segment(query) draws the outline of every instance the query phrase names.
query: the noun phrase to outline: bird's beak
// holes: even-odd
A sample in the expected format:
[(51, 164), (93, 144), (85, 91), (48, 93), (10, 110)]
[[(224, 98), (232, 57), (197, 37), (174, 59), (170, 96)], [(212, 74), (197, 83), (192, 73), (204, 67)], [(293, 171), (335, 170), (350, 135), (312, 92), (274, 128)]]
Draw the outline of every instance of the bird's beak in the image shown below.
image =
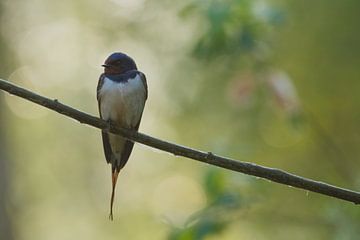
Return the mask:
[(100, 65), (103, 67), (110, 67), (110, 65), (104, 64)]

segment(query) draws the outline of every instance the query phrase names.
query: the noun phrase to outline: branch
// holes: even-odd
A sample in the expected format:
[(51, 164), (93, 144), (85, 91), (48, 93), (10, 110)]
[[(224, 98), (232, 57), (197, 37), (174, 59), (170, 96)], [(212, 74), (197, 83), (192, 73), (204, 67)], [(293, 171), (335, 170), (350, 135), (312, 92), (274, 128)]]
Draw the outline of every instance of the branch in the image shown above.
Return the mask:
[(180, 156), (188, 158), (234, 171), (270, 180), (271, 181), (318, 193), (358, 204), (360, 204), (360, 193), (358, 192), (338, 187), (325, 183), (301, 177), (284, 171), (279, 169), (271, 168), (266, 167), (247, 162), (240, 161), (216, 155), (210, 152), (205, 152), (179, 145), (149, 136), (135, 131), (114, 126), (101, 119), (82, 112), (78, 110), (61, 103), (56, 99), (50, 99), (39, 95), (23, 88), (17, 86), (7, 81), (0, 79), (0, 88), (12, 94), (28, 100), (35, 103), (77, 120), (81, 123), (85, 124), (120, 135), (130, 140)]

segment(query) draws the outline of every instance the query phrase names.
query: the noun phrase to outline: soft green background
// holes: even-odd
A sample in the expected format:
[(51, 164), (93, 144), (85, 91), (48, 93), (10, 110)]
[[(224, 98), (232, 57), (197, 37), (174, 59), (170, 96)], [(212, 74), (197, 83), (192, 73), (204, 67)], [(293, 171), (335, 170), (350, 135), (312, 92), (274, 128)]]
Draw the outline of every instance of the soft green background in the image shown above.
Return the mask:
[[(97, 116), (96, 86), (102, 63), (110, 52), (123, 51), (132, 56), (148, 78), (149, 96), (139, 131), (156, 137), (203, 150), (288, 171), (303, 176), (360, 191), (360, 13), (360, 2), (356, 0), (333, 1), (325, 0), (305, 1), (263, 0), (198, 0), (174, 1), (164, 0), (58, 1), (30, 0), (26, 1), (2, 0), (0, 4), (0, 77)], [(360, 239), (360, 209), (353, 204), (209, 166), (183, 158), (178, 158), (137, 144), (129, 162), (119, 178), (115, 208), (115, 220), (111, 222), (107, 219), (111, 186), (110, 169), (105, 163), (99, 131), (15, 97), (0, 93), (0, 239), (182, 239), (324, 239), (345, 240)]]

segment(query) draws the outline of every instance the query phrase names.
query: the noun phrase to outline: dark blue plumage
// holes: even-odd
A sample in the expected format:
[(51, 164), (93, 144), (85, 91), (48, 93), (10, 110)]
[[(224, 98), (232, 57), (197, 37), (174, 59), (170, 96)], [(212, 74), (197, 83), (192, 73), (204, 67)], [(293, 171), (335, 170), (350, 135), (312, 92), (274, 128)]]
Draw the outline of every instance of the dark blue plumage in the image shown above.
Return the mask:
[[(131, 70), (135, 70), (138, 68), (137, 67), (133, 59), (124, 53), (117, 52), (112, 54), (106, 59), (105, 63), (102, 66), (106, 68), (108, 68), (117, 69), (117, 73), (124, 73)], [(117, 67), (121, 67), (120, 69)]]
[(131, 70), (121, 74), (108, 74), (110, 75), (105, 74), (106, 77), (111, 80), (115, 82), (126, 82), (130, 79), (133, 79), (136, 75), (142, 73), (136, 70)]

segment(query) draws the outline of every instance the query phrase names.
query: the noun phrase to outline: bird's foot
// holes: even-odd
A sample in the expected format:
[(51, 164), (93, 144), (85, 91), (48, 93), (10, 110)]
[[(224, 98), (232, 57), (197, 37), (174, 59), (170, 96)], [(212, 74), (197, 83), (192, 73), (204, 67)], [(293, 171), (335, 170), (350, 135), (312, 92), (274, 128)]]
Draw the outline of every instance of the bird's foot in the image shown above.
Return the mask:
[(110, 132), (110, 131), (112, 127), (113, 125), (114, 127), (114, 122), (110, 119), (108, 120), (107, 121), (108, 124), (106, 129), (104, 129), (108, 132)]

